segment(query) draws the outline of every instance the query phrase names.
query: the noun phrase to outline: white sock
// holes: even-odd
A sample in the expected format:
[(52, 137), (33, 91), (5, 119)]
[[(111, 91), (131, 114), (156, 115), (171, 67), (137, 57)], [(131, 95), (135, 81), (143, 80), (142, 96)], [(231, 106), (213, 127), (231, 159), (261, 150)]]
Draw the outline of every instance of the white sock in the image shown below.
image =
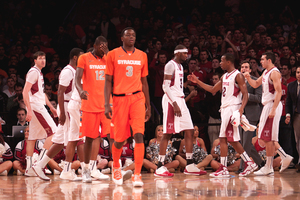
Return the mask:
[(84, 163), (84, 169), (89, 169), (89, 164)]
[(241, 155), (241, 157), (245, 163), (246, 162), (251, 161), (251, 160), (247, 153), (246, 152), (245, 150)]
[(159, 155), (158, 160), (160, 161), (158, 162), (164, 163), (165, 157), (165, 155)]
[(44, 168), (51, 159), (52, 158), (50, 158), (45, 154), (41, 160), (39, 161), (38, 161), (37, 165), (41, 167), (42, 168)]
[(193, 157), (193, 153), (186, 153), (186, 159), (192, 159)]
[(71, 165), (72, 163), (65, 161), (64, 163), (64, 167), (63, 171), (65, 172), (69, 172), (71, 169)]
[(26, 170), (30, 169), (32, 166), (32, 156), (26, 156)]
[(42, 148), (41, 153), (40, 151), (39, 158), (37, 159), (41, 160), (42, 159), (45, 154), (46, 156), (46, 154), (48, 150), (44, 148)]
[(97, 161), (95, 160), (90, 160), (89, 164), (89, 168), (91, 171), (95, 169), (96, 169), (96, 165)]
[(280, 155), (281, 159), (283, 159), (287, 157), (287, 155), (283, 149), (282, 148), (281, 146), (280, 148), (275, 151)]
[(223, 166), (227, 167), (227, 157), (220, 157), (220, 161)]
[(85, 166), (85, 163), (84, 162), (80, 162), (81, 168), (83, 170)]
[(274, 168), (273, 167), (273, 156), (267, 156), (266, 167), (268, 167), (270, 169)]

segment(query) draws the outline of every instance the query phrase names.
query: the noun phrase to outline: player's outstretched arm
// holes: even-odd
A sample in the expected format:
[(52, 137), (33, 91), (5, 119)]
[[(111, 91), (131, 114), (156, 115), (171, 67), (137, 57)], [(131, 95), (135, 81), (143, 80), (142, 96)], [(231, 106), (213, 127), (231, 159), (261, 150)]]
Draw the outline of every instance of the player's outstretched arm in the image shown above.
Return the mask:
[[(188, 80), (199, 85), (202, 88), (207, 91), (211, 93), (215, 93), (219, 91), (220, 89), (221, 91), (222, 86), (222, 82), (220, 81), (213, 86), (206, 84), (201, 81), (200, 81), (193, 73), (187, 76)], [(222, 81), (222, 78), (221, 79)]]
[(256, 80), (252, 79), (250, 74), (248, 73), (250, 72), (246, 72), (243, 74), (244, 76), (247, 80), (250, 85), (254, 88), (258, 88), (262, 83), (262, 75), (257, 79)]
[(110, 106), (110, 96), (112, 92), (112, 76), (106, 74), (105, 77), (105, 85), (104, 89), (105, 105), (105, 116), (109, 119), (111, 119), (112, 114), (112, 110)]

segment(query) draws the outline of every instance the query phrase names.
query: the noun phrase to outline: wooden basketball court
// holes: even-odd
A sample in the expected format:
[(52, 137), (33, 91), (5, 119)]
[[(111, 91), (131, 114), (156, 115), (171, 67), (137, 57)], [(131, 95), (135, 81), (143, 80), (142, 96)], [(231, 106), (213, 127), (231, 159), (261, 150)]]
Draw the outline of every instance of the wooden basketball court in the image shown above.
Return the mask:
[(48, 199), (53, 199), (58, 200), (62, 199), (73, 200), (87, 199), (116, 200), (127, 200), (132, 199), (136, 200), (140, 199), (145, 200), (169, 200), (178, 199), (182, 200), (189, 199), (215, 199), (219, 198), (226, 199), (274, 199), (300, 199), (300, 173), (297, 173), (295, 169), (287, 169), (284, 173), (280, 174), (277, 170), (274, 176), (263, 176), (259, 177), (252, 175), (245, 177), (240, 177), (236, 174), (232, 173), (230, 178), (211, 178), (207, 175), (198, 177), (185, 175), (177, 172), (173, 178), (156, 178), (153, 174), (147, 173), (142, 174), (142, 178), (144, 182), (144, 188), (132, 188), (131, 180), (126, 181), (123, 186), (116, 187), (112, 181), (93, 181), (93, 183), (72, 182), (61, 180), (58, 175), (50, 175), (51, 181), (49, 182), (43, 181), (36, 177), (29, 177), (12, 175), (0, 177), (0, 199), (18, 199), (16, 200), (35, 199), (41, 200)]

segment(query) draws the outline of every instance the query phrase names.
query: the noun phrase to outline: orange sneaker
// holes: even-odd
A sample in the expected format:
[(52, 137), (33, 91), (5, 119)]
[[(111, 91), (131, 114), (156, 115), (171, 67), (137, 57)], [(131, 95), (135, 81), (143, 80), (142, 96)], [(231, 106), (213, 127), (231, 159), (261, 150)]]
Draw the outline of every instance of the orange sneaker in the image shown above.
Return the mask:
[(141, 178), (141, 174), (135, 174), (133, 175), (132, 176), (132, 182), (134, 187), (142, 187), (143, 185), (142, 179)]
[(112, 178), (115, 184), (118, 185), (122, 185), (123, 183), (123, 177), (121, 171), (121, 167), (117, 168), (114, 168), (112, 165)]

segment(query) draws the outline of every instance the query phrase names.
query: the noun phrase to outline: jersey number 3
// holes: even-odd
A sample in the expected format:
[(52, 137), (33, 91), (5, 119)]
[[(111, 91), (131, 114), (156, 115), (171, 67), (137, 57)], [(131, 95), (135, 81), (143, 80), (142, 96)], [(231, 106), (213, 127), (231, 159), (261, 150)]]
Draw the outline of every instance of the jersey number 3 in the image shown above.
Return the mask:
[(127, 66), (126, 68), (127, 72), (126, 70), (126, 75), (127, 77), (131, 77), (133, 74), (133, 67), (131, 66)]

